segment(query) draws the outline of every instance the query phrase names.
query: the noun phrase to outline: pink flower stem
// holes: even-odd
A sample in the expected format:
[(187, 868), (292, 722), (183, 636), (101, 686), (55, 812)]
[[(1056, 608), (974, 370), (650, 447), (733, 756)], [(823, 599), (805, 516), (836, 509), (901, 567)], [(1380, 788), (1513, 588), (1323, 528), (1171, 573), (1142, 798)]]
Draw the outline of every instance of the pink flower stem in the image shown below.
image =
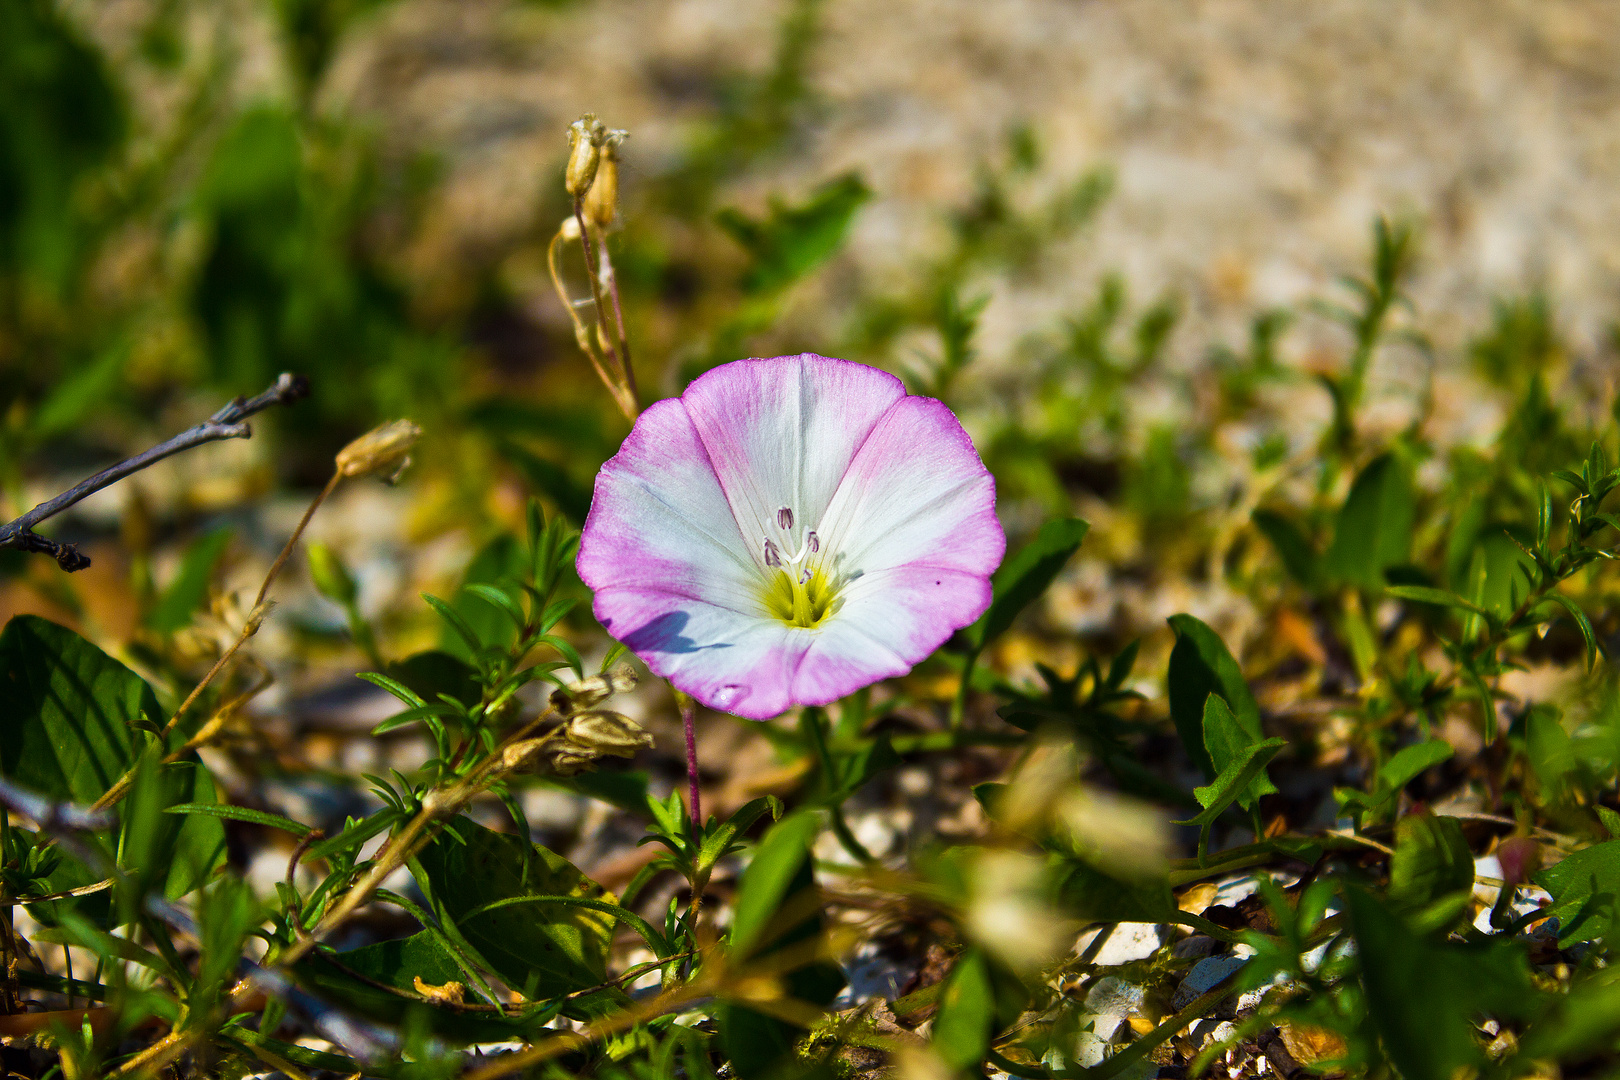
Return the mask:
[(695, 701), (681, 694), (679, 700), (684, 729), (689, 792), (689, 815), (694, 825), (696, 832), (701, 833), (703, 819), (701, 811), (700, 788), (694, 727), (695, 715)]

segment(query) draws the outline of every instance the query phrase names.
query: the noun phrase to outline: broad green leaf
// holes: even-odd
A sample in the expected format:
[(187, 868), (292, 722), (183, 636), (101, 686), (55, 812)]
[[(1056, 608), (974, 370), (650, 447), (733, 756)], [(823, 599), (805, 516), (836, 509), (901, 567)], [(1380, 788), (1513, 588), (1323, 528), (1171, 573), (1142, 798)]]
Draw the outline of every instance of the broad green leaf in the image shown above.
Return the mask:
[(1395, 454), (1386, 453), (1370, 461), (1355, 479), (1338, 517), (1334, 539), (1325, 558), (1326, 573), (1334, 580), (1367, 589), (1381, 589), (1384, 585), (1383, 570), (1408, 561), (1415, 514), (1415, 504), (1409, 466)]
[(1549, 1011), (1527, 1030), (1520, 1040), (1522, 1059), (1529, 1060), (1578, 1062), (1604, 1052), (1612, 1053), (1616, 1032), (1620, 1030), (1620, 968), (1609, 967), (1577, 980), (1567, 994), (1551, 995)]
[(496, 833), (464, 817), (457, 819), (416, 857), (417, 880), (441, 922), (453, 924), (493, 972), (531, 999), (549, 998), (598, 985), (606, 979), (605, 965), (615, 919), (598, 911), (558, 905), (523, 904), (479, 911), (499, 901), (526, 896), (567, 896), (597, 899), (612, 898), (564, 859), (540, 845), (531, 845), (513, 835)]
[(1280, 738), (1273, 738), (1252, 744), (1244, 749), (1210, 785), (1194, 788), (1194, 794), (1204, 810), (1194, 818), (1176, 823), (1206, 828), (1233, 802), (1249, 789), (1256, 777), (1261, 775), (1269, 762), (1288, 743)]
[(233, 529), (221, 527), (211, 531), (192, 543), (183, 556), (178, 572), (149, 614), (147, 621), (149, 626), (160, 633), (171, 634), (190, 624), (196, 612), (206, 602), (215, 568), (233, 537)]
[(1378, 786), (1394, 792), (1400, 790), (1428, 769), (1452, 757), (1455, 749), (1444, 740), (1434, 739), (1404, 747), (1392, 756), (1378, 771)]
[(961, 954), (947, 979), (933, 1026), (933, 1046), (953, 1072), (960, 1072), (980, 1063), (989, 1047), (995, 1024), (996, 1001), (988, 961), (980, 950), (971, 948)]
[(1297, 524), (1291, 519), (1274, 510), (1258, 509), (1252, 515), (1253, 523), (1272, 544), (1290, 576), (1307, 590), (1316, 591), (1321, 583), (1321, 558)]
[[(518, 1038), (531, 1033), (554, 1016), (556, 1008), (512, 1007), (504, 1018), (485, 1005), (464, 1009), (417, 1000), (416, 979), (437, 988), (453, 982), (467, 985), (467, 976), (432, 930), (423, 930), (407, 938), (380, 942), (344, 952), (316, 951), (296, 966), (295, 973), (301, 984), (331, 1001), (377, 1021), (395, 1024), (420, 1023), (436, 1035), (460, 1042), (484, 1042)], [(469, 989), (466, 1001), (475, 1002)]]
[[(136, 729), (157, 730), (167, 721), (150, 688), (139, 676), (72, 631), (41, 618), (26, 615), (13, 618), (0, 636), (0, 681), (7, 699), (6, 721), (0, 724), (0, 773), (50, 798), (92, 804), (135, 764), (141, 744)], [(165, 868), (164, 894), (178, 898), (201, 884), (225, 856), (225, 834), (220, 820), (195, 814), (159, 826), (151, 853), (156, 865)], [(215, 789), (207, 770), (192, 756), (163, 769), (165, 803), (215, 803)], [(178, 750), (189, 733), (182, 725), (171, 732), (165, 751)], [(119, 808), (125, 837), (129, 826), (127, 807)]]
[[(1218, 774), (1225, 772), (1235, 764), (1256, 741), (1239, 724), (1227, 702), (1218, 694), (1213, 692), (1206, 698), (1203, 722), (1203, 734), (1204, 744)], [(1253, 808), (1262, 796), (1276, 793), (1276, 789), (1262, 767), (1246, 788), (1237, 795), (1236, 802), (1245, 810)]]
[(1235, 659), (1215, 632), (1200, 620), (1188, 614), (1177, 614), (1168, 620), (1177, 640), (1171, 654), (1168, 675), (1170, 710), (1179, 735), (1193, 762), (1211, 779), (1218, 773), (1205, 745), (1203, 723), (1206, 700), (1212, 692), (1225, 699), (1241, 729), (1255, 741), (1263, 738), (1259, 709)]
[(1574, 741), (1564, 727), (1556, 709), (1541, 704), (1530, 708), (1524, 717), (1525, 747), (1530, 762), (1543, 786), (1550, 793), (1555, 793), (1562, 780), (1577, 769), (1577, 757)]
[(1472, 855), (1458, 819), (1424, 813), (1404, 816), (1396, 825), (1394, 853), (1390, 860), (1390, 882), (1387, 896), (1391, 907), (1430, 929), (1441, 929), (1447, 925), (1447, 913), (1454, 915), (1462, 912), (1457, 897), (1470, 897), (1475, 875)]
[(470, 708), (478, 704), (483, 694), (475, 672), (462, 659), (445, 651), (427, 650), (388, 664), (387, 675), (414, 693), (424, 703), (438, 703), (442, 693)]
[(982, 648), (1009, 628), (1018, 614), (1046, 591), (1068, 560), (1079, 549), (1090, 525), (1078, 517), (1050, 521), (1042, 525), (1035, 538), (1004, 562), (992, 577), (993, 600), (985, 615), (965, 632), (975, 648)]
[(1453, 1080), (1459, 1069), (1482, 1067), (1486, 1061), (1474, 1027), (1483, 1014), (1510, 1019), (1533, 1013), (1537, 1004), (1523, 950), (1513, 943), (1457, 944), (1436, 940), (1410, 929), (1405, 921), (1364, 888), (1347, 888), (1346, 901), (1357, 944), (1367, 1012), (1389, 1056), (1404, 1080)]
[[(1476, 603), (1501, 618), (1509, 616), (1528, 592), (1535, 573), (1534, 562), (1503, 526), (1488, 526), (1482, 531), (1478, 553), (1482, 578), (1477, 583)], [(1521, 534), (1517, 539), (1522, 542), (1527, 538)]]
[(1534, 881), (1552, 895), (1554, 903), (1544, 910), (1547, 915), (1556, 915), (1560, 920), (1560, 944), (1597, 940), (1609, 940), (1620, 914), (1620, 840), (1611, 840), (1575, 852), (1556, 864), (1535, 875)]

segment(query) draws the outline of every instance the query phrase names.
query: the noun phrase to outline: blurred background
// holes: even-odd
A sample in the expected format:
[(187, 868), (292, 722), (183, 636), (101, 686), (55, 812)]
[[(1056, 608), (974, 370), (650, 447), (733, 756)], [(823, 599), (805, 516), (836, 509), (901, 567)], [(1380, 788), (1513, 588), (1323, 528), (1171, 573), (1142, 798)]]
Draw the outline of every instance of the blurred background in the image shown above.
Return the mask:
[[(427, 433), (402, 485), (353, 484), (316, 518), (311, 535), (344, 559), (390, 656), (433, 644), (441, 631), (416, 594), (498, 576), (530, 495), (579, 524), (595, 472), (627, 430), (579, 352), (545, 269), (545, 248), (564, 217), (565, 126), (586, 111), (624, 130), (619, 227), (612, 241), (644, 398), (676, 394), (693, 374), (735, 357), (811, 350), (884, 366), (957, 408), (998, 478), (1003, 517), (1015, 542), (1052, 514), (1080, 513), (1094, 534), (1035, 620), (1049, 663), (1072, 668), (1085, 641), (1117, 645), (1144, 632), (1162, 660), (1166, 614), (1189, 610), (1224, 628), (1235, 649), (1262, 628), (1225, 571), (1271, 564), (1245, 525), (1259, 500), (1300, 480), (1332, 411), (1318, 375), (1343, 367), (1370, 264), (1382, 257), (1402, 286), (1370, 370), (1361, 422), (1370, 442), (1420, 422), (1433, 453), (1418, 482), (1434, 487), (1449, 453), (1493, 440), (1534, 375), (1594, 425), (1614, 401), (1616, 289), (1620, 268), (1620, 6), (1605, 2), (1436, 0), (1423, 4), (1001, 0), (15, 0), (0, 0), (0, 479), (11, 514), (292, 370), (313, 380), (309, 401), (256, 418), (254, 439), (205, 447), (105, 492), (53, 526), (97, 560), (79, 576), (7, 552), (0, 616), (33, 610), (76, 625), (171, 681), (216, 655), (239, 593), (250, 594), (342, 444), (379, 422), (409, 416)], [(361, 663), (342, 608), (291, 577), (257, 649), (280, 677), (262, 702), (316, 716), (359, 706), (319, 694)], [(996, 660), (1011, 673), (1030, 670), (1015, 634)]]

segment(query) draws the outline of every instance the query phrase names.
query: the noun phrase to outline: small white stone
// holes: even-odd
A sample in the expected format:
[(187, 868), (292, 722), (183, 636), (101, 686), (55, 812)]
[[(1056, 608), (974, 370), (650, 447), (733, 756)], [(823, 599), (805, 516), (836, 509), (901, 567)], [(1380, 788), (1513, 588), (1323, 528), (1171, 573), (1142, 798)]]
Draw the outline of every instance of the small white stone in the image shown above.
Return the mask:
[(1084, 955), (1103, 933), (1107, 935), (1090, 961), (1100, 966), (1117, 966), (1151, 957), (1163, 944), (1163, 928), (1160, 924), (1131, 922), (1107, 924), (1082, 934), (1076, 944), (1076, 955)]

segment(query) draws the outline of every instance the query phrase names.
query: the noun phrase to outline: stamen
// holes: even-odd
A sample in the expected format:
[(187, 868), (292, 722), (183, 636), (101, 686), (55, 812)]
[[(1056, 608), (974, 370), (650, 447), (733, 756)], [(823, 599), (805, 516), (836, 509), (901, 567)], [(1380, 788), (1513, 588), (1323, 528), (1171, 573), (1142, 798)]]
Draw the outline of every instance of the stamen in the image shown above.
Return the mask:
[(794, 514), (791, 508), (784, 506), (777, 511), (777, 520), (779, 527), (784, 530), (791, 530), (794, 524)]
[(765, 562), (768, 567), (778, 568), (782, 567), (782, 562), (778, 548), (773, 541), (767, 538), (764, 542)]
[(819, 551), (819, 540), (816, 532), (813, 530), (807, 533), (806, 542), (809, 552), (814, 553)]

